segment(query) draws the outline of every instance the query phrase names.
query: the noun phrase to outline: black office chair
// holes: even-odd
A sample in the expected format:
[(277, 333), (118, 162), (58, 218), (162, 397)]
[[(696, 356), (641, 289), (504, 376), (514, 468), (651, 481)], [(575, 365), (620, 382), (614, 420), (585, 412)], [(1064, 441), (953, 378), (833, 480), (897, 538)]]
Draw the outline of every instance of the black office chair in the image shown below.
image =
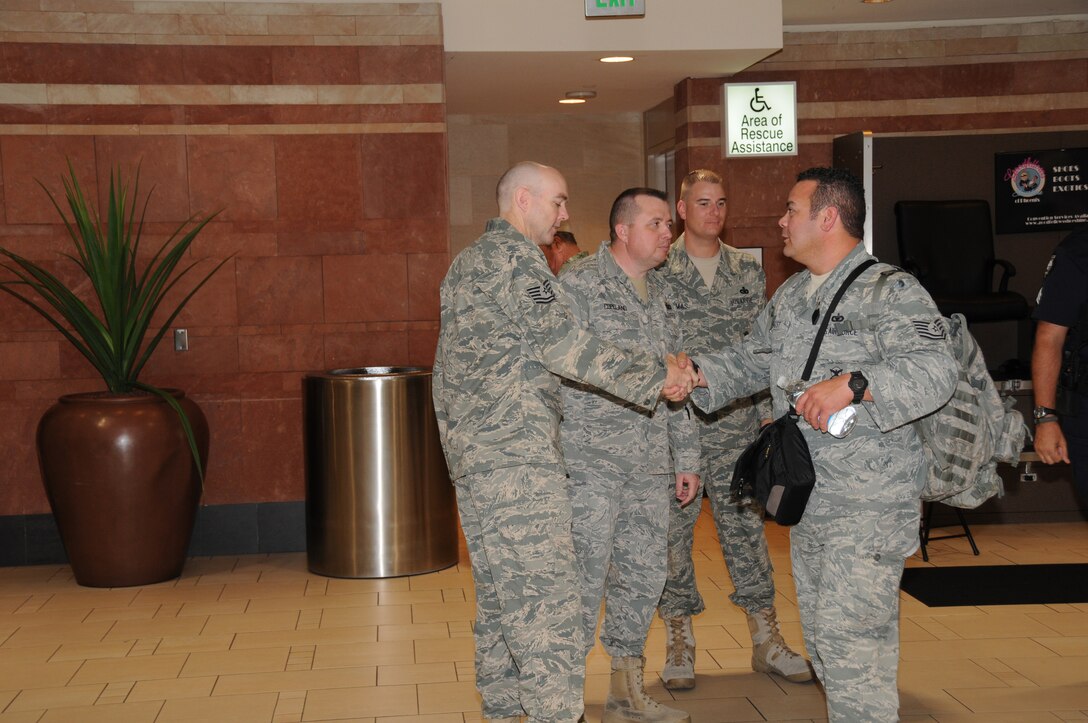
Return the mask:
[[(962, 313), (969, 323), (1028, 319), (1029, 304), (1022, 295), (1008, 290), (1008, 279), (1016, 274), (1014, 266), (1006, 260), (995, 258), (989, 202), (982, 200), (924, 201), (908, 200), (896, 202), (895, 209), (898, 244), (902, 266), (917, 277), (933, 298), (942, 314)], [(999, 267), (1002, 271), (996, 292), (993, 287), (994, 270)]]

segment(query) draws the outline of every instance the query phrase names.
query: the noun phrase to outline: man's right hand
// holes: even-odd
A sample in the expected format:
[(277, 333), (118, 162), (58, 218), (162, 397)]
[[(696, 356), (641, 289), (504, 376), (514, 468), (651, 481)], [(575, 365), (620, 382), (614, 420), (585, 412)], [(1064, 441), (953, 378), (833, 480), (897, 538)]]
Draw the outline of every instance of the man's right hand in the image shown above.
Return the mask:
[(1058, 422), (1048, 422), (1036, 425), (1034, 439), (1034, 449), (1044, 463), (1049, 464), (1060, 462), (1069, 463), (1068, 448), (1066, 440)]
[(687, 356), (683, 351), (678, 354), (667, 354), (665, 358), (666, 364), (666, 379), (661, 394), (670, 401), (677, 402), (684, 400), (699, 381), (698, 375), (694, 371)]

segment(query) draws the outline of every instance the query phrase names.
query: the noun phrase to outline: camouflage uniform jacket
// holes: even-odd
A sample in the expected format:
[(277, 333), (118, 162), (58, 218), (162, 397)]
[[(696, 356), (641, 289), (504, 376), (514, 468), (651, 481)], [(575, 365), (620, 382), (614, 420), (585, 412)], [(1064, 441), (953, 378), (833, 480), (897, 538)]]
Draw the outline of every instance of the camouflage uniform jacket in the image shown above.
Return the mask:
[[(690, 411), (681, 405), (660, 405), (654, 413), (577, 382), (564, 380), (562, 390), (563, 415), (560, 431), (563, 452), (568, 468), (618, 474), (672, 474), (676, 472), (700, 472), (698, 432)], [(630, 350), (651, 350), (661, 356), (681, 348), (681, 331), (677, 318), (666, 310), (661, 282), (651, 275), (647, 280), (649, 299), (645, 304), (611, 253), (609, 244), (602, 244), (596, 254), (567, 266), (562, 278), (563, 289), (570, 297), (576, 320), (601, 337)]]
[[(839, 517), (846, 510), (879, 512), (909, 504), (915, 505), (925, 479), (925, 459), (920, 440), (910, 422), (936, 409), (952, 395), (958, 371), (938, 310), (926, 290), (912, 277), (899, 273), (887, 287), (879, 309), (865, 309), (869, 281), (889, 266), (880, 264), (865, 271), (840, 300), (820, 349), (812, 376), (813, 382), (859, 369), (867, 379), (874, 401), (860, 403), (856, 426), (843, 440), (820, 432), (801, 421), (818, 479), (805, 515)], [(709, 389), (696, 391), (694, 397), (699, 407), (710, 410), (770, 383), (775, 416), (785, 414), (788, 404), (781, 385), (800, 379), (818, 328), (816, 311), (826, 306), (852, 268), (871, 257), (860, 243), (838, 265), (811, 298), (806, 292), (811, 275), (807, 270), (795, 274), (778, 289), (740, 346), (696, 358), (707, 378)], [(866, 325), (869, 311), (876, 312), (876, 322)]]
[(653, 408), (665, 379), (665, 366), (659, 354), (627, 352), (592, 335), (575, 321), (561, 290), (538, 247), (501, 218), (489, 220), (484, 234), (455, 258), (441, 286), (441, 324), (432, 380), (434, 402), (441, 440), (452, 478), (505, 467), (532, 464), (563, 465), (558, 443), (560, 407), (559, 380), (553, 373), (587, 382), (647, 408)]
[[(709, 289), (699, 271), (686, 252), (685, 237), (682, 233), (673, 244), (665, 263), (652, 273), (665, 281), (667, 304), (678, 316), (683, 328), (685, 343), (684, 350), (691, 355), (711, 353), (736, 344), (748, 333), (755, 318), (765, 304), (765, 275), (759, 263), (750, 255), (720, 242), (719, 266), (712, 285)], [(704, 453), (718, 459), (720, 465), (731, 466), (744, 446), (754, 438), (760, 420), (771, 416), (769, 397), (762, 392), (755, 397), (741, 398), (712, 413), (696, 411), (701, 423), (701, 437)]]
[(579, 252), (567, 259), (557, 272), (556, 276), (559, 276), (565, 273), (565, 271), (575, 264), (579, 260), (589, 256), (588, 252), (580, 251)]

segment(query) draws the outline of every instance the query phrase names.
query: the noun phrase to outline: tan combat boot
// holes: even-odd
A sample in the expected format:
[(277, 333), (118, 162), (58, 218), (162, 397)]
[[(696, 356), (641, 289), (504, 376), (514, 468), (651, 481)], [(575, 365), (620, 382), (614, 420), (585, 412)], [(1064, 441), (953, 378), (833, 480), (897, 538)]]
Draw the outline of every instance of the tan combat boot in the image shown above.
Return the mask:
[(695, 657), (695, 643), (690, 615), (664, 619), (666, 631), (666, 660), (661, 675), (665, 688), (672, 690), (680, 690), (691, 689), (695, 687), (694, 661)]
[(661, 705), (648, 696), (644, 689), (643, 669), (645, 662), (645, 657), (635, 657), (613, 658), (609, 694), (606, 702), (601, 723), (690, 723), (691, 719), (688, 713)]
[(753, 642), (752, 667), (754, 671), (774, 673), (792, 682), (805, 682), (813, 679), (813, 674), (807, 659), (790, 649), (782, 637), (774, 608), (764, 608), (753, 614), (748, 614), (747, 619)]

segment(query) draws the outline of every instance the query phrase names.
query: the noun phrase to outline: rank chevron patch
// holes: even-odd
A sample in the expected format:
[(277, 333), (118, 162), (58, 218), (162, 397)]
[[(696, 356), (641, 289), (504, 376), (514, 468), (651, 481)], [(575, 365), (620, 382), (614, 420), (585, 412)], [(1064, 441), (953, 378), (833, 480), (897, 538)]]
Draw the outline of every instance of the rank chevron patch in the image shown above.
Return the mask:
[(912, 321), (914, 327), (917, 334), (923, 338), (937, 340), (942, 340), (946, 338), (947, 334), (943, 318), (938, 318), (931, 321), (916, 320)]
[(537, 304), (548, 304), (556, 301), (556, 297), (550, 281), (545, 280), (540, 284), (528, 288), (527, 292), (530, 298)]

